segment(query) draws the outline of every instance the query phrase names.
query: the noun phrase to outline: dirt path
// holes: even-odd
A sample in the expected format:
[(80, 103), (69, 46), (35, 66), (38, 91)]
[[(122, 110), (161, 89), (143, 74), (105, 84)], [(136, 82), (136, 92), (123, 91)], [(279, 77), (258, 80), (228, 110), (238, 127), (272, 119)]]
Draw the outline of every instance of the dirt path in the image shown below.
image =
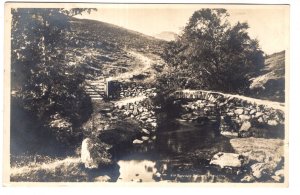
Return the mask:
[(271, 101), (267, 100), (258, 99), (245, 96), (232, 94), (227, 94), (219, 92), (204, 90), (194, 90), (186, 89), (181, 91), (184, 93), (189, 94), (194, 94), (198, 92), (199, 91), (201, 91), (209, 93), (216, 93), (221, 95), (225, 97), (232, 98), (237, 98), (241, 100), (244, 100), (250, 103), (254, 104), (267, 106), (271, 108), (276, 109), (283, 111), (285, 111), (285, 104), (280, 102)]
[(141, 63), (136, 67), (135, 67), (131, 70), (127, 72), (121, 74), (112, 78), (113, 79), (120, 80), (124, 80), (132, 78), (135, 74), (136, 75), (140, 74), (150, 69), (152, 64), (154, 63), (154, 60), (153, 60), (141, 53), (133, 51), (128, 51), (128, 53), (132, 56), (138, 61)]

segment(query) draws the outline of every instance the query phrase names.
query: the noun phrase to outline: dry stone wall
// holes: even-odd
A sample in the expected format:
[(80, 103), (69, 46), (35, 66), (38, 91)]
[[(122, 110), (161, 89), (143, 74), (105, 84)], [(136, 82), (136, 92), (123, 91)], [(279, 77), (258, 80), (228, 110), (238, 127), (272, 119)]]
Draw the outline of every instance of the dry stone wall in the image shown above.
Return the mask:
[(121, 83), (120, 86), (120, 92), (119, 94), (120, 98), (136, 97), (141, 96), (145, 96), (149, 97), (154, 96), (156, 95), (155, 90), (157, 89), (153, 88), (148, 88), (144, 86), (138, 84), (134, 82), (127, 82), (125, 83)]
[(201, 90), (185, 90), (181, 91), (178, 91), (171, 95), (175, 104), (181, 101), (182, 112), (181, 116), (182, 120), (194, 121), (198, 121), (204, 117), (220, 117), (220, 129), (221, 133), (226, 134), (238, 135), (241, 137), (248, 137), (252, 136), (257, 137), (284, 137), (284, 125), (285, 121), (284, 108), (284, 104), (276, 102), (273, 102), (250, 98), (242, 96), (219, 93)]
[(125, 118), (130, 118), (135, 120), (139, 122), (141, 127), (141, 132), (144, 136), (139, 139), (133, 141), (134, 144), (140, 144), (144, 142), (151, 141), (153, 137), (155, 131), (157, 127), (157, 117), (155, 111), (157, 109), (150, 98), (156, 96), (156, 89), (154, 88), (147, 89), (146, 87), (138, 85), (134, 83), (126, 83), (121, 86), (120, 96), (120, 100), (115, 102), (115, 106), (119, 111), (119, 112), (123, 114)]

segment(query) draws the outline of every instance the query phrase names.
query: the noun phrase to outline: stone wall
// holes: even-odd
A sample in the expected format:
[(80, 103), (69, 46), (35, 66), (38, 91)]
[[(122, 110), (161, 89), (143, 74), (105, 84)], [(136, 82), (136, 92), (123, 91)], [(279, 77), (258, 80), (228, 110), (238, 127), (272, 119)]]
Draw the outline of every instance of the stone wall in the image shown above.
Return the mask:
[(170, 96), (174, 100), (174, 104), (180, 104), (182, 108), (181, 120), (185, 120), (202, 122), (207, 117), (208, 119), (213, 118), (219, 118), (220, 124), (220, 131), (224, 134), (232, 133), (234, 135), (238, 135), (241, 137), (248, 137), (252, 136), (257, 137), (284, 137), (284, 123), (285, 119), (284, 110), (284, 104), (280, 103), (250, 98), (242, 96), (226, 94), (200, 90), (184, 90), (182, 91), (178, 91)]
[(125, 83), (121, 83), (120, 86), (120, 92), (119, 97), (122, 98), (134, 97), (141, 96), (148, 96), (146, 97), (154, 96), (156, 95), (155, 90), (157, 89), (153, 88), (148, 88), (144, 86), (138, 84), (134, 82), (127, 82)]
[(140, 123), (141, 129), (141, 133), (145, 135), (140, 138), (141, 139), (134, 140), (134, 143), (142, 143), (149, 140), (156, 130), (157, 126), (157, 119), (155, 111), (157, 109), (150, 98), (156, 96), (155, 88), (148, 89), (144, 86), (140, 86), (134, 83), (127, 83), (122, 85), (120, 95), (121, 99), (115, 102), (115, 106), (119, 111), (125, 118), (130, 118)]

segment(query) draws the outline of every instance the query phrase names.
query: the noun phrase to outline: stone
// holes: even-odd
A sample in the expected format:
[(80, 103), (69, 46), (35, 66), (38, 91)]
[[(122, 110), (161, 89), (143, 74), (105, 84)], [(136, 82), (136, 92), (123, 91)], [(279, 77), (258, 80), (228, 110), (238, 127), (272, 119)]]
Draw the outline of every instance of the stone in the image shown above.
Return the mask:
[(157, 96), (157, 92), (156, 94), (155, 92), (150, 95), (153, 97)]
[(234, 111), (234, 113), (239, 115), (242, 114), (243, 114), (244, 110), (241, 108), (237, 109)]
[(141, 113), (144, 111), (143, 107), (138, 107), (138, 112)]
[(233, 117), (231, 116), (235, 116), (235, 113), (231, 112), (228, 112), (227, 115), (228, 116)]
[(130, 116), (131, 113), (127, 110), (123, 113), (127, 116)]
[(259, 117), (258, 120), (259, 123), (264, 123), (264, 121), (262, 117)]
[(153, 173), (153, 177), (156, 179), (160, 179), (161, 177), (161, 173), (157, 172), (154, 174)]
[(105, 113), (112, 112), (113, 110), (113, 108), (107, 107), (106, 108), (102, 108), (100, 111), (100, 112)]
[(157, 127), (157, 123), (153, 122), (149, 124), (152, 124), (150, 125), (156, 128)]
[(193, 110), (193, 115), (199, 116), (203, 116), (204, 114), (202, 110), (195, 110), (194, 112)]
[(142, 136), (142, 140), (146, 141), (150, 139), (149, 138), (148, 136)]
[(99, 176), (94, 179), (95, 182), (110, 182), (111, 181), (111, 177), (107, 175), (103, 175), (105, 176)]
[(140, 119), (145, 121), (146, 119), (147, 121), (148, 117), (144, 115), (145, 116), (141, 116)]
[(247, 175), (241, 179), (241, 182), (250, 183), (250, 182), (254, 182), (255, 180), (255, 178), (251, 175)]
[(145, 129), (142, 129), (142, 132), (148, 135), (150, 134), (149, 130)]
[(257, 112), (255, 111), (257, 110), (253, 109), (248, 113), (251, 115), (255, 114)]
[(241, 126), (239, 131), (249, 131), (250, 127), (251, 129), (251, 123), (249, 121), (245, 121), (241, 124), (243, 125)]
[(145, 121), (149, 123), (153, 122), (155, 121), (151, 118), (149, 118)]
[(238, 133), (237, 132), (227, 131), (221, 131), (220, 134), (226, 137), (238, 137)]
[(282, 178), (278, 176), (277, 176), (273, 175), (275, 176), (270, 177), (277, 182), (281, 182), (283, 178)]
[(126, 107), (124, 105), (120, 104), (116, 107), (118, 107), (118, 109), (124, 109)]
[(133, 141), (133, 144), (142, 144), (144, 142), (142, 140), (136, 139)]
[(258, 163), (254, 164), (251, 166), (252, 174), (255, 178), (259, 179), (264, 176), (268, 174), (269, 174), (269, 168), (267, 164), (265, 163)]
[(133, 104), (130, 104), (129, 107), (130, 110), (133, 110), (134, 108)]
[(111, 145), (106, 144), (102, 143), (95, 142), (95, 141), (89, 138), (85, 138), (82, 142), (81, 151), (81, 162), (84, 163), (85, 168), (92, 169), (99, 168), (97, 167), (101, 164), (110, 164), (112, 163), (111, 156), (107, 151), (108, 150), (111, 148)]
[(277, 126), (278, 124), (279, 123), (275, 120), (268, 120), (268, 123), (267, 124), (271, 126)]
[(134, 116), (137, 116), (139, 114), (137, 108), (134, 108), (133, 113)]
[(273, 179), (278, 182), (282, 182), (284, 179), (284, 170), (282, 169), (279, 170), (274, 173), (276, 174), (272, 176)]
[(246, 121), (251, 119), (251, 116), (247, 115), (239, 115), (239, 117), (241, 120), (242, 121)]
[(112, 113), (106, 113), (106, 116), (110, 118), (114, 116), (113, 115)]
[(262, 116), (265, 122), (268, 122), (269, 118), (269, 116), (265, 115)]
[(255, 117), (258, 118), (264, 115), (263, 114), (262, 112), (261, 112), (256, 112)]
[(210, 163), (211, 164), (219, 166), (222, 168), (227, 167), (234, 167), (239, 168), (243, 165), (244, 157), (244, 156), (234, 153), (226, 153), (220, 152), (216, 154), (215, 154), (211, 160)]
[(91, 139), (89, 138), (87, 138), (82, 141), (81, 152), (81, 162), (84, 163), (86, 169), (87, 168), (91, 169), (94, 168), (98, 168), (98, 162), (96, 161), (92, 158), (90, 148), (91, 148), (90, 144), (91, 146)]
[(206, 106), (210, 107), (215, 107), (216, 105), (211, 103)]
[(132, 179), (131, 181), (133, 182), (140, 183), (142, 182), (142, 179)]
[(184, 114), (180, 117), (185, 120), (191, 120), (189, 119), (193, 116), (192, 115), (191, 113), (186, 113), (188, 114)]
[(276, 176), (284, 177), (284, 169), (281, 169), (277, 171), (275, 173)]

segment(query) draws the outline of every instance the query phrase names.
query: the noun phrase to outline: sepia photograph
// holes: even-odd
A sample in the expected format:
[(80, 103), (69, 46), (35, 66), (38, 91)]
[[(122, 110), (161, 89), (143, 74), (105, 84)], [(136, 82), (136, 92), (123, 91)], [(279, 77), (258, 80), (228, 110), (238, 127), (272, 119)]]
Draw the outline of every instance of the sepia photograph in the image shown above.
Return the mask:
[(289, 86), (289, 5), (237, 4), (140, 4), (84, 3), (16, 3), (10, 2), (5, 4), (5, 45), (4, 152), (4, 167), (3, 184), (34, 183), (106, 183), (145, 183), (155, 185), (162, 183), (225, 184), (257, 184), (288, 187), (288, 143), (287, 106)]

